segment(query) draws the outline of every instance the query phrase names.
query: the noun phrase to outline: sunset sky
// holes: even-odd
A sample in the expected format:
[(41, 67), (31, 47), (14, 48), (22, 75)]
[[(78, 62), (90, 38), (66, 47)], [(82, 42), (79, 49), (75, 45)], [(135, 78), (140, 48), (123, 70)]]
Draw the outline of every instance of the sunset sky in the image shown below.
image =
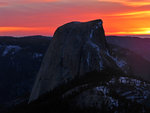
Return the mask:
[(106, 32), (106, 35), (123, 35), (146, 34), (150, 34), (150, 0), (0, 0), (0, 34), (1, 36), (6, 35), (16, 36), (35, 35), (48, 35), (52, 36), (57, 27), (64, 24), (65, 23), (73, 21), (87, 21), (97, 19), (102, 19), (104, 22), (104, 28)]

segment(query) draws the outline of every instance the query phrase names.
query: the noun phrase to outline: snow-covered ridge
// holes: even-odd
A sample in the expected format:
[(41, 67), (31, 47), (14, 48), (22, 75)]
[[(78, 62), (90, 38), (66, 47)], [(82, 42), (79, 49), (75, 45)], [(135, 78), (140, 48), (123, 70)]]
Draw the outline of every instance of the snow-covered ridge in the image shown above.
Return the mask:
[(102, 102), (110, 109), (118, 108), (122, 102), (122, 99), (125, 99), (126, 101), (135, 102), (141, 104), (145, 103), (149, 97), (150, 93), (150, 84), (144, 81), (138, 79), (127, 77), (121, 76), (123, 77), (117, 77), (113, 78), (109, 81), (104, 84), (102, 84), (100, 83), (99, 85), (90, 87), (91, 86), (87, 84), (76, 87), (70, 90), (65, 93), (65, 96), (71, 95), (74, 92), (82, 92), (78, 95), (76, 95), (77, 103), (80, 106), (84, 107), (85, 106), (81, 104), (87, 104), (87, 102), (89, 106), (92, 106), (93, 104), (99, 107), (101, 106), (101, 102)]
[[(122, 96), (129, 100), (138, 102), (139, 103), (143, 102), (149, 97), (150, 93), (150, 84), (140, 80), (127, 77), (120, 77), (117, 79), (114, 78), (107, 83), (108, 85), (112, 85), (118, 83), (124, 85), (122, 86), (127, 86), (123, 88), (119, 88), (118, 86), (118, 90), (116, 90), (117, 93)], [(126, 88), (127, 87), (129, 88)]]
[[(120, 98), (121, 97), (127, 100), (132, 102), (136, 102), (141, 104), (145, 102), (148, 98), (150, 94), (150, 84), (140, 80), (132, 78), (126, 77), (121, 77), (117, 78), (112, 78), (110, 81), (106, 82), (106, 85), (100, 85), (93, 88), (94, 92), (97, 92), (95, 96), (95, 98), (100, 97), (102, 96), (104, 100), (104, 103), (111, 109), (119, 107), (119, 106), (122, 101)], [(119, 95), (120, 97), (117, 96), (117, 97), (114, 95)]]

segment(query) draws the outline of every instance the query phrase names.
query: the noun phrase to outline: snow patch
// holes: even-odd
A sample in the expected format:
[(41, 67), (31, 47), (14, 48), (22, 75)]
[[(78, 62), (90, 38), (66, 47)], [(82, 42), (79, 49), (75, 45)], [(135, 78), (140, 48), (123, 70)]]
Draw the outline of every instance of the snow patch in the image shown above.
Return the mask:
[(100, 52), (100, 50), (98, 46), (99, 45), (97, 45), (91, 41), (88, 41), (89, 44), (94, 48), (96, 48), (97, 52)]
[(120, 77), (119, 80), (120, 83), (127, 84), (129, 79), (128, 77)]
[(114, 61), (115, 61), (119, 68), (120, 67), (121, 68), (125, 66), (126, 64), (127, 63), (123, 60), (120, 60), (116, 57), (117, 58), (113, 57), (112, 57)]
[(14, 54), (22, 49), (20, 46), (14, 45), (8, 45), (10, 46), (6, 46), (6, 47), (2, 55), (2, 56), (6, 56), (8, 53), (12, 51), (11, 55), (12, 54)]
[(88, 51), (87, 61), (88, 67), (90, 64), (90, 53)]
[(105, 97), (109, 92), (109, 89), (107, 87), (103, 86), (100, 86), (96, 87), (96, 90), (103, 93)]
[(33, 56), (33, 58), (38, 58), (43, 56), (43, 54), (39, 53), (34, 53)]
[(100, 50), (99, 46), (94, 43), (93, 42), (89, 40), (88, 43), (95, 49), (96, 49), (98, 57), (99, 57), (99, 65), (101, 71), (103, 68), (103, 64), (102, 59), (100, 55)]
[(100, 61), (99, 62), (100, 70), (104, 69), (103, 68), (103, 64), (102, 60)]
[(118, 107), (119, 103), (118, 105), (118, 100), (115, 99), (107, 95), (109, 94), (109, 89), (107, 87), (103, 86), (99, 86), (95, 88), (97, 89), (96, 90), (99, 92), (102, 92), (104, 96), (105, 100), (105, 104), (106, 102), (112, 110), (113, 107)]
[(98, 26), (96, 26), (96, 29), (98, 29)]
[(141, 86), (142, 84), (143, 83), (139, 80), (135, 79), (131, 79), (127, 77), (120, 77), (119, 80), (119, 82), (125, 84), (129, 83), (132, 84), (136, 86)]
[(95, 27), (94, 29), (91, 29), (90, 38), (90, 40), (93, 36), (94, 30), (96, 30), (100, 27), (102, 27), (102, 22), (100, 21)]
[(118, 79), (121, 84), (127, 84), (133, 87), (134, 87), (135, 90), (125, 91), (125, 92), (119, 91), (118, 93), (120, 92), (121, 94), (121, 96), (125, 96), (126, 99), (138, 102), (139, 103), (143, 102), (142, 101), (147, 99), (150, 94), (149, 88), (150, 86), (150, 84), (147, 83), (146, 85), (146, 83), (139, 80), (126, 77), (121, 77)]
[(106, 84), (113, 84), (117, 81), (115, 80), (117, 79), (113, 78)]
[(132, 93), (132, 91), (127, 91), (129, 92), (125, 92), (120, 95), (122, 96), (126, 96)]
[(109, 101), (109, 106), (112, 110), (113, 108), (114, 107), (118, 107), (119, 105), (118, 100), (115, 99), (111, 97), (108, 97), (108, 98), (110, 102)]
[(102, 23), (101, 20), (98, 24), (99, 27), (102, 27)]
[(90, 39), (92, 39), (94, 30), (92, 28), (90, 35)]
[(122, 68), (127, 64), (124, 60), (120, 59), (119, 59), (116, 57), (111, 56), (107, 50), (106, 53), (106, 54), (113, 59), (116, 63), (118, 67)]

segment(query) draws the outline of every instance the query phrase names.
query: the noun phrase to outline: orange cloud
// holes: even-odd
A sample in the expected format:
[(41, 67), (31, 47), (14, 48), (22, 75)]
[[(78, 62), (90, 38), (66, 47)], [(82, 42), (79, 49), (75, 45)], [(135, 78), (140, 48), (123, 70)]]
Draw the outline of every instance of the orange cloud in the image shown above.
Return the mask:
[(142, 33), (146, 34), (150, 34), (150, 28), (140, 28), (139, 31), (140, 29)]
[(104, 2), (114, 2), (123, 4), (129, 6), (136, 6), (134, 7), (141, 6), (150, 5), (150, 1), (148, 0), (99, 0), (97, 1)]
[[(54, 32), (56, 28), (65, 23), (72, 21), (87, 21), (96, 19), (101, 18), (104, 22), (104, 28), (106, 32), (107, 36), (112, 34), (116, 35), (125, 34), (149, 34), (150, 21), (150, 8), (147, 4), (149, 4), (149, 0), (95, 0), (4, 0), (9, 3), (10, 7), (0, 8), (0, 26), (4, 26), (0, 28), (0, 35), (20, 35), (18, 36), (25, 35), (35, 34), (48, 35), (53, 35)], [(137, 3), (139, 4), (143, 3), (141, 4), (143, 5), (136, 5)], [(130, 7), (132, 6), (139, 6), (137, 7)], [(146, 3), (146, 5), (142, 6)], [(141, 6), (143, 7), (138, 7)]]
[(107, 32), (108, 35), (146, 35), (150, 34), (150, 28), (137, 28), (133, 30), (131, 28), (129, 31), (115, 32)]
[(0, 35), (14, 35), (12, 34), (19, 35), (35, 35), (40, 34), (41, 36), (41, 33), (47, 35), (51, 35), (51, 37), (56, 28), (54, 27), (0, 27)]
[(144, 16), (149, 15), (150, 15), (150, 10), (148, 11), (142, 11), (130, 12), (122, 13), (114, 15), (117, 16), (130, 16), (133, 15), (131, 16), (138, 15), (146, 15)]
[(13, 31), (39, 31), (42, 30), (40, 31), (46, 30), (51, 28), (47, 27), (0, 27), (0, 32), (4, 32)]

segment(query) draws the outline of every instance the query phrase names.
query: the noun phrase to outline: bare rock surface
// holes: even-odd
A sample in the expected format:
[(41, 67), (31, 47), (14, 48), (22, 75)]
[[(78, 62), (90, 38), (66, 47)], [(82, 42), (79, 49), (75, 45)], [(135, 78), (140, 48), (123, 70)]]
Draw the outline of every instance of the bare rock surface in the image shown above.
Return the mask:
[(103, 23), (101, 19), (97, 20), (96, 20), (88, 22), (74, 22), (68, 23), (58, 28), (54, 34), (54, 36), (48, 49), (44, 59), (43, 60), (41, 67), (36, 80), (31, 94), (30, 101), (37, 99), (40, 95), (44, 93), (53, 89), (59, 85), (73, 79), (76, 76), (81, 76), (88, 72), (95, 71), (93, 70), (99, 71), (103, 70), (106, 67), (115, 67), (116, 65), (110, 56), (108, 51), (107, 44), (103, 27)]

